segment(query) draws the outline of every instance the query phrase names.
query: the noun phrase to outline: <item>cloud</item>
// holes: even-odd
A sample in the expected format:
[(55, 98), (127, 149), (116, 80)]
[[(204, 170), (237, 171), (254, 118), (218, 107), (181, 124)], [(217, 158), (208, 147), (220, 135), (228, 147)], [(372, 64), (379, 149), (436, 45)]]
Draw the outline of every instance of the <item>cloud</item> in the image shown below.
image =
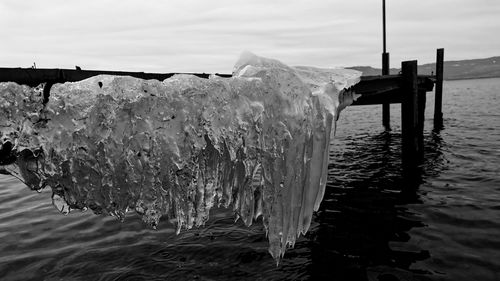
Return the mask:
[[(301, 0), (279, 1), (243, 1), (237, 0), (210, 1), (176, 0), (172, 1), (106, 0), (69, 1), (57, 0), (40, 1), (32, 0), (2, 0), (0, 7), (1, 66), (29, 66), (36, 60), (38, 67), (57, 67), (72, 68), (77, 64), (86, 69), (102, 69), (165, 72), (229, 72), (241, 51), (248, 50), (266, 56), (272, 56), (294, 65), (315, 65), (324, 67), (343, 65), (379, 65), (381, 49), (381, 1), (354, 0), (350, 1), (307, 1)], [(446, 57), (462, 58), (498, 55), (500, 40), (490, 35), (500, 30), (497, 15), (500, 11), (500, 4), (490, 0), (467, 1), (463, 0), (421, 1), (402, 0), (398, 1), (387, 1), (388, 21), (388, 43), (392, 65), (397, 65), (402, 58), (417, 58), (425, 63), (434, 60), (434, 48), (447, 47)]]

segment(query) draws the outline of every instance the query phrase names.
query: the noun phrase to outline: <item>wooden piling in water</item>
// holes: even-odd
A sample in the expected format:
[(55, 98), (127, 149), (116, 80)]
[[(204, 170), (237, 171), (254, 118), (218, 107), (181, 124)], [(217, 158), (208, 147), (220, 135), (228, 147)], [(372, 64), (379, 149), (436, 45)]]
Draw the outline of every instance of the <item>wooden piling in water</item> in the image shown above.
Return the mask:
[(426, 100), (426, 90), (424, 89), (420, 89), (419, 87), (418, 92), (418, 122), (417, 120), (418, 127), (418, 129), (417, 133), (423, 135), (424, 129), (425, 116)]
[[(383, 103), (382, 108), (382, 122), (385, 129), (385, 130), (389, 131), (390, 129), (390, 104), (388, 103)], [(389, 75), (389, 53), (385, 52), (382, 55), (382, 75)]]
[(434, 119), (434, 130), (438, 130), (442, 129), (443, 125), (442, 102), (443, 75), (444, 53), (444, 48), (439, 48), (441, 49), (437, 49), (436, 64), (436, 73), (435, 92), (435, 96)]
[(417, 123), (417, 132), (416, 130), (417, 136), (417, 158), (418, 160), (422, 160), (424, 156), (424, 127), (425, 119), (426, 97), (426, 90), (424, 89), (418, 88), (418, 94), (417, 101), (418, 107), (417, 112), (418, 116)]
[(402, 161), (404, 166), (412, 165), (417, 162), (419, 153), (422, 149), (418, 139), (419, 137), (419, 109), (417, 65), (417, 61), (406, 61), (402, 63), (402, 97), (403, 95), (401, 110), (402, 118), (401, 116), (402, 124)]

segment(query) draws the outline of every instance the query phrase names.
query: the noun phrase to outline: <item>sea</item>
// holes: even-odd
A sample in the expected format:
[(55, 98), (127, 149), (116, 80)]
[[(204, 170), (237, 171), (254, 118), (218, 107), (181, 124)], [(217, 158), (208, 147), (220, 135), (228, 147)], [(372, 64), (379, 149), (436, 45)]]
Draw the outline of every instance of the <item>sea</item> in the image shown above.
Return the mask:
[(445, 81), (443, 99), (444, 128), (433, 130), (434, 93), (428, 92), (424, 133), (425, 155), (423, 162), (410, 177), (401, 171), (401, 146), (400, 105), (391, 105), (391, 131), (385, 131), (381, 124), (381, 106), (352, 106), (342, 112), (330, 152), (329, 174), (325, 197), (308, 233), (297, 241), (294, 248), (289, 249), (278, 266), (269, 254), (265, 231), (258, 221), (248, 228), (235, 219), (232, 211), (213, 208), (210, 219), (205, 226), (176, 234), (174, 226), (165, 219), (156, 230), (148, 228), (135, 213), (129, 213), (123, 223), (114, 218), (95, 215), (90, 212), (73, 212), (64, 217), (51, 204), (51, 193), (49, 189), (38, 193), (30, 190), (13, 177), (0, 175), (0, 280), (376, 280), (381, 281), (406, 280), (500, 280), (500, 78), (470, 80)]

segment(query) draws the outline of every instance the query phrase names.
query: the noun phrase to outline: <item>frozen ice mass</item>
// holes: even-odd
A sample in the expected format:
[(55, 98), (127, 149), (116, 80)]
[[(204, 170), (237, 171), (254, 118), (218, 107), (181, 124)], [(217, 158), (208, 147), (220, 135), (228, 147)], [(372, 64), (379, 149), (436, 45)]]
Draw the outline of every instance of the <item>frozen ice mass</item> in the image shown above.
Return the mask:
[(0, 83), (0, 169), (20, 179), (33, 190), (51, 187), (53, 205), (65, 215), (73, 209), (91, 209), (95, 214), (113, 215), (122, 221), (127, 211), (136, 211), (148, 225), (156, 227), (162, 217), (174, 220), (178, 231), (201, 226), (209, 219), (209, 210), (216, 205), (234, 209), (235, 216), (249, 226), (260, 216), (267, 232), (270, 254), (278, 261), (299, 236), (306, 233), (310, 225), (313, 212), (318, 209), (323, 197), (326, 181), (330, 140), (340, 111), (357, 98), (350, 88), (360, 80), (361, 73), (353, 70), (306, 67), (290, 67), (276, 60), (259, 57), (250, 53), (244, 53), (234, 67), (232, 78), (212, 77), (205, 79), (190, 75), (176, 75), (163, 81), (100, 75), (78, 82), (52, 85), (49, 101), (44, 105), (42, 90), (12, 83)]

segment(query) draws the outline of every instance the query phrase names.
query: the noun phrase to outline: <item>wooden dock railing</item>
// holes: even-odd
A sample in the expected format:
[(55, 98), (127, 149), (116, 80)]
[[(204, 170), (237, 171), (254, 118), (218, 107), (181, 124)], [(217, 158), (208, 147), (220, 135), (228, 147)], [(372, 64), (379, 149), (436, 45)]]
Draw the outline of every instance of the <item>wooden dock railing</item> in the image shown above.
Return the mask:
[[(424, 118), (426, 93), (433, 90), (435, 84), (434, 130), (439, 130), (443, 127), (442, 100), (443, 67), (444, 49), (437, 49), (436, 76), (417, 75), (417, 61), (407, 61), (402, 63), (402, 71), (400, 75), (362, 76), (360, 82), (352, 87), (355, 92), (361, 95), (353, 104), (354, 106), (363, 105), (384, 104), (383, 117), (383, 124), (388, 130), (390, 121), (389, 104), (402, 103), (402, 135), (403, 145), (402, 154), (403, 164), (416, 162), (415, 159), (421, 159), (423, 155), (423, 140), (422, 136), (424, 125)], [(36, 86), (42, 83), (46, 83), (44, 87), (45, 102), (48, 101), (51, 86), (56, 83), (73, 82), (84, 80), (90, 77), (102, 74), (124, 76), (130, 76), (143, 79), (154, 79), (162, 81), (177, 73), (156, 73), (134, 72), (90, 70), (16, 68), (0, 68), (0, 82), (13, 82), (30, 86)], [(201, 73), (184, 73), (195, 75), (202, 78), (208, 78), (211, 74)], [(214, 74), (223, 77), (231, 77), (231, 74)]]

